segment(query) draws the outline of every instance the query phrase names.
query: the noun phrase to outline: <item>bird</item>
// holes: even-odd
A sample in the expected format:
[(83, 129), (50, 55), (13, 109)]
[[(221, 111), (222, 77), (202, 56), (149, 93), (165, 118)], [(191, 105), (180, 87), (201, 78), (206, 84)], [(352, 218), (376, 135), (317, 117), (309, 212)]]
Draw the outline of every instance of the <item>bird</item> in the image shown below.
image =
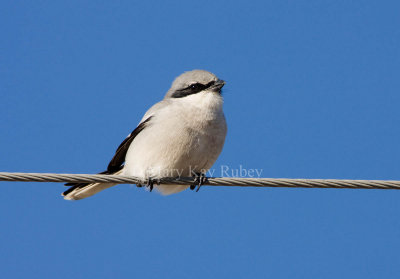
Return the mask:
[[(183, 73), (176, 78), (162, 100), (154, 105), (146, 112), (136, 128), (124, 139), (117, 149), (106, 170), (100, 174), (134, 176), (140, 178), (144, 181), (148, 181), (146, 186), (150, 191), (154, 188), (164, 196), (181, 192), (189, 187), (193, 189), (197, 183), (198, 189), (204, 181), (206, 171), (210, 169), (222, 151), (227, 131), (227, 126), (223, 108), (222, 88), (226, 83), (212, 73), (204, 70), (191, 70)], [(70, 188), (61, 194), (67, 200), (78, 200), (89, 197), (101, 191), (116, 185), (115, 183), (67, 183)], [(162, 185), (154, 182), (163, 177), (179, 177), (181, 176), (194, 177), (194, 185)]]

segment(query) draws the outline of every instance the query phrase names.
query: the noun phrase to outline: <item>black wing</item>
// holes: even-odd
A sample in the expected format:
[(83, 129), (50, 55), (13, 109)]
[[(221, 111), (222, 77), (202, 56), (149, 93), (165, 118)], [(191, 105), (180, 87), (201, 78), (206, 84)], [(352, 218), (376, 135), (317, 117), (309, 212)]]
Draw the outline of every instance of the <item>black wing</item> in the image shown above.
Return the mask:
[(122, 168), (125, 161), (125, 157), (128, 149), (130, 145), (136, 136), (147, 126), (148, 126), (148, 123), (152, 117), (151, 116), (139, 124), (137, 128), (134, 130), (132, 132), (118, 147), (114, 156), (110, 162), (107, 168), (107, 170), (110, 174), (118, 171)]
[[(117, 149), (115, 154), (109, 164), (106, 171), (102, 172), (98, 174), (114, 174), (120, 170), (124, 167), (125, 157), (127, 152), (130, 145), (134, 139), (143, 129), (149, 125), (149, 121), (153, 117), (151, 116), (139, 124), (125, 140), (121, 143)], [(72, 191), (77, 188), (82, 188), (92, 183), (66, 183), (65, 186), (72, 186), (68, 190), (63, 193), (63, 195), (66, 195)]]

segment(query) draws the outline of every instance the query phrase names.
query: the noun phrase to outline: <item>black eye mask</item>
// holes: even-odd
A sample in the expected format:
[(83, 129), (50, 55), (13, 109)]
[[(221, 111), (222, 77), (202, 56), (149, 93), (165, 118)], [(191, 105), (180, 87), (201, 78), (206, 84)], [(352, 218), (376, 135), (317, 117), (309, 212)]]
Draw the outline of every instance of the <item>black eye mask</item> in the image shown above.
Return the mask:
[(210, 87), (215, 84), (215, 81), (212, 81), (206, 84), (196, 83), (192, 84), (185, 88), (180, 90), (176, 90), (172, 95), (171, 97), (174, 98), (181, 98), (190, 95), (198, 93)]

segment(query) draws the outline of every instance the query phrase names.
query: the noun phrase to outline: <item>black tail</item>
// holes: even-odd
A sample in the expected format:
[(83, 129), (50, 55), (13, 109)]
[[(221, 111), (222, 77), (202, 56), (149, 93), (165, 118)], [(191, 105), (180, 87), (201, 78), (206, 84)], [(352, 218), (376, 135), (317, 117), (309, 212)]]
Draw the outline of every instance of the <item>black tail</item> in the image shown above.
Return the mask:
[[(85, 187), (93, 183), (67, 183), (63, 185), (65, 186), (69, 186), (70, 188), (62, 193), (63, 196), (65, 196), (70, 193), (76, 189), (84, 188)], [(111, 172), (108, 170), (99, 173), (97, 174), (102, 174), (111, 175), (119, 171), (124, 167), (122, 166), (120, 166), (120, 168), (112, 172)]]

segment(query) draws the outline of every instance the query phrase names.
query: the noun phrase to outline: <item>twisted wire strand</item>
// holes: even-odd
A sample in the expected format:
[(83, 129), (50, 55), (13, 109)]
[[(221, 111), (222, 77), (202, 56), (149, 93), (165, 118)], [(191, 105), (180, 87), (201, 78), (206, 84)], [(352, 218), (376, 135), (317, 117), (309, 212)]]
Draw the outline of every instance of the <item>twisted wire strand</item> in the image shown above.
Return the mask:
[[(337, 188), (360, 189), (395, 189), (400, 190), (400, 181), (388, 180), (359, 180), (337, 179), (294, 179), (272, 178), (248, 178), (214, 177), (208, 177), (203, 185), (208, 186), (229, 186), (252, 187), (278, 187), (301, 188)], [(145, 184), (148, 182), (137, 177), (117, 175), (91, 174), (69, 174), (47, 173), (26, 173), (0, 172), (0, 181), (38, 182), (68, 182), (79, 183), (106, 182), (122, 184)], [(188, 177), (172, 178), (163, 178), (159, 180), (160, 184), (175, 184), (189, 185), (193, 183), (193, 177)]]

